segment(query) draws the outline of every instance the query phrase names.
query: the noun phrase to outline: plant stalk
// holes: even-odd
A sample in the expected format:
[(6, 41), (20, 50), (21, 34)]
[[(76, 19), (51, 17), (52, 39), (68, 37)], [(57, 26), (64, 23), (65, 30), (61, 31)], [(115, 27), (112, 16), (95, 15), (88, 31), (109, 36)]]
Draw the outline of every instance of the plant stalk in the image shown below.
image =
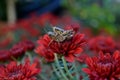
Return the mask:
[(55, 61), (58, 68), (60, 72), (64, 79), (62, 80), (69, 80), (64, 73), (60, 66), (57, 55), (55, 52)]

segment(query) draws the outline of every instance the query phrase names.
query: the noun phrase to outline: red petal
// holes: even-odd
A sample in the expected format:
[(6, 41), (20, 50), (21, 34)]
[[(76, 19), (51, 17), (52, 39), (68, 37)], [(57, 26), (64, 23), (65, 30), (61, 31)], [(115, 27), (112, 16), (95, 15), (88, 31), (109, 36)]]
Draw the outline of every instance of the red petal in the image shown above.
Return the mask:
[(113, 57), (115, 60), (120, 57), (120, 52), (119, 51), (115, 51), (113, 55)]
[(84, 50), (82, 48), (78, 48), (75, 50), (75, 54), (78, 54), (82, 52)]
[(88, 68), (82, 68), (82, 72), (83, 71), (88, 74), (92, 73), (91, 72)]
[(104, 56), (104, 55), (102, 51), (100, 51), (99, 54), (100, 58), (103, 58)]
[(69, 56), (65, 56), (66, 61), (71, 62), (75, 61), (74, 60), (74, 56), (72, 55), (67, 55)]

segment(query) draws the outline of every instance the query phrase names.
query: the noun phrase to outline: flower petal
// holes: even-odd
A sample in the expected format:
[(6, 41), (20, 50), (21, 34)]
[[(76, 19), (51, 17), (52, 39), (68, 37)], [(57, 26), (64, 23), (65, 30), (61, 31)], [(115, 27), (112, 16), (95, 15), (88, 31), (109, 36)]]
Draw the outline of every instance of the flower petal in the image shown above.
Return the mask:
[(74, 60), (74, 56), (72, 55), (69, 55), (65, 56), (66, 61), (71, 62), (75, 61)]

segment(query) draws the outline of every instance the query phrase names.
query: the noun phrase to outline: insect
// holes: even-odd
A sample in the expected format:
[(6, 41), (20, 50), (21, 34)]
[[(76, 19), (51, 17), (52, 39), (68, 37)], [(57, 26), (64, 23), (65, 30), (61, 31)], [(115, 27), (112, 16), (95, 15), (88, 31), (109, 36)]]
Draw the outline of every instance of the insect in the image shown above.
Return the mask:
[(74, 33), (73, 29), (69, 30), (65, 30), (57, 27), (53, 27), (53, 32), (48, 32), (48, 35), (54, 40), (58, 42), (63, 42), (65, 40), (71, 39), (73, 37)]

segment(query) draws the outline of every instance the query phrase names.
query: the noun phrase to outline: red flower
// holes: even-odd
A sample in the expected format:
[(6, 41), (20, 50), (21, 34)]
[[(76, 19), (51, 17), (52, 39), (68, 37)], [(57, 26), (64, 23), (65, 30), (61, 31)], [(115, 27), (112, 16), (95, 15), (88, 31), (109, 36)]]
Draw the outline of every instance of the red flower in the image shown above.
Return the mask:
[(76, 32), (78, 32), (80, 28), (80, 25), (77, 23), (76, 23), (69, 25), (65, 26), (65, 30), (69, 30), (72, 29)]
[(22, 56), (25, 52), (24, 47), (19, 45), (14, 45), (10, 50), (11, 55), (9, 56), (16, 58)]
[(15, 58), (23, 55), (26, 51), (33, 50), (35, 46), (33, 42), (26, 40), (27, 41), (22, 41), (14, 45), (10, 50), (11, 56), (15, 57)]
[(25, 51), (33, 50), (35, 48), (35, 44), (31, 41), (27, 40), (20, 42), (17, 44), (20, 45), (24, 47)]
[(108, 53), (107, 53), (104, 55), (101, 51), (98, 57), (91, 57), (93, 58), (89, 57), (86, 59), (86, 63), (88, 66), (88, 68), (83, 68), (83, 71), (89, 75), (90, 80), (119, 80), (120, 78), (120, 52), (118, 51), (116, 51), (112, 56)]
[(120, 51), (120, 42), (117, 42), (116, 45), (116, 49)]
[(38, 74), (39, 74), (40, 70), (39, 68), (36, 68), (36, 63), (35, 63), (31, 65), (30, 64), (29, 62), (26, 62), (24, 65), (22, 64), (17, 65), (17, 62), (10, 62), (9, 64), (4, 67), (0, 67), (0, 72), (1, 70), (0, 75), (0, 80), (36, 80), (35, 76)]
[(9, 50), (0, 50), (0, 61), (5, 61), (10, 59), (10, 54)]
[(115, 50), (115, 46), (116, 48), (115, 43), (111, 37), (97, 36), (99, 37), (96, 37), (92, 39), (89, 41), (89, 45), (90, 49), (97, 52), (102, 51), (105, 53), (113, 53)]
[(39, 45), (35, 50), (35, 52), (39, 54), (44, 57), (46, 57), (44, 58), (48, 61), (54, 61), (54, 53), (58, 53), (57, 54), (65, 56), (65, 59), (70, 62), (73, 62), (75, 60), (76, 54), (77, 54), (81, 53), (83, 49), (82, 50), (82, 45), (87, 42), (85, 41), (84, 37), (84, 34), (78, 34), (80, 33), (76, 34), (75, 34), (71, 40), (65, 40), (65, 41), (60, 43), (55, 41), (51, 41), (53, 40), (47, 35), (44, 35), (42, 39), (41, 37), (38, 41), (38, 45)]

